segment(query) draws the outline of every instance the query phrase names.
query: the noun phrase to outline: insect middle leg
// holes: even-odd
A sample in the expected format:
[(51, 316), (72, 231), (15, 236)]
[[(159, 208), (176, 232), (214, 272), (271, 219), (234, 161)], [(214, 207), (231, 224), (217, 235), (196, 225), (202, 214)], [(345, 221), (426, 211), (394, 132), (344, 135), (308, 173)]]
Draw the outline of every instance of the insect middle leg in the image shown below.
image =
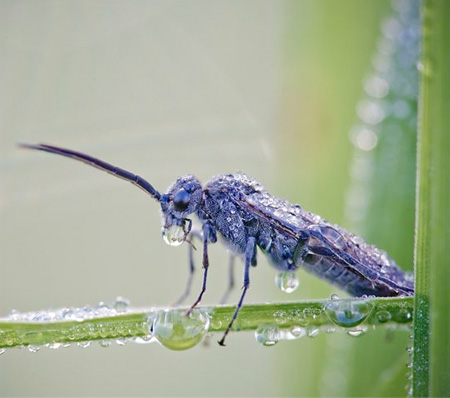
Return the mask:
[(189, 309), (186, 313), (187, 317), (193, 310), (201, 301), (202, 297), (206, 290), (207, 277), (208, 273), (209, 262), (208, 253), (208, 242), (215, 243), (217, 239), (216, 233), (214, 227), (209, 223), (207, 222), (203, 224), (202, 232), (203, 232), (202, 236), (203, 242), (203, 268), (204, 270), (202, 287), (199, 295), (197, 299), (194, 303)]
[(222, 338), (218, 343), (222, 346), (225, 346), (225, 339), (238, 315), (239, 311), (242, 306), (244, 298), (249, 287), (250, 282), (249, 275), (250, 267), (252, 263), (256, 263), (255, 255), (256, 247), (256, 237), (249, 237), (246, 246), (245, 254), (244, 275), (243, 291), (232, 318), (226, 329)]
[(222, 297), (220, 301), (220, 304), (225, 304), (227, 301), (230, 294), (233, 289), (235, 284), (234, 273), (234, 265), (236, 256), (234, 254), (230, 253), (229, 261), (228, 268), (229, 266), (228, 275), (228, 284), (227, 288)]
[(195, 272), (194, 255), (194, 251), (196, 249), (192, 242), (194, 238), (199, 238), (197, 239), (202, 240), (202, 236), (201, 232), (197, 229), (192, 229), (188, 236), (189, 243), (188, 252), (188, 256), (189, 274), (184, 293), (174, 302), (173, 306), (178, 306), (182, 304), (189, 295), (192, 287), (193, 277)]

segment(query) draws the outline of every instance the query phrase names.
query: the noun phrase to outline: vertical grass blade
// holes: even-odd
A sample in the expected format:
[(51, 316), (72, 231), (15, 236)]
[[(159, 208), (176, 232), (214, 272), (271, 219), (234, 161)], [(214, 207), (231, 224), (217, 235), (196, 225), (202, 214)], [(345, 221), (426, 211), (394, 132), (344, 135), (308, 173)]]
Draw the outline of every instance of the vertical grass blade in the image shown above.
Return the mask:
[(419, 127), (416, 226), (416, 244), (415, 259), (416, 281), (414, 337), (413, 395), (417, 397), (428, 396), (447, 396), (450, 392), (450, 348), (449, 344), (450, 328), (448, 305), (450, 301), (450, 258), (448, 254), (450, 239), (450, 114), (450, 23), (450, 2), (446, 0), (425, 0), (423, 7), (423, 46), (421, 88), (419, 107)]

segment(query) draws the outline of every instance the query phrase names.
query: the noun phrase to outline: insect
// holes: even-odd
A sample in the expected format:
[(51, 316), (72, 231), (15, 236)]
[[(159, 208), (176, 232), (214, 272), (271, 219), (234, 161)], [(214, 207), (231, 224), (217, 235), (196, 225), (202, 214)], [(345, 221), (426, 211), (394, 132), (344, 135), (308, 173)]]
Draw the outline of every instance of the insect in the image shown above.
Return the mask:
[[(354, 296), (407, 296), (415, 294), (412, 276), (401, 270), (393, 260), (380, 250), (340, 227), (329, 223), (322, 218), (284, 200), (272, 196), (257, 182), (244, 174), (225, 174), (214, 177), (203, 187), (195, 176), (189, 175), (178, 178), (165, 194), (161, 194), (148, 182), (139, 176), (101, 160), (79, 152), (44, 144), (18, 144), (24, 148), (33, 149), (60, 155), (81, 161), (130, 182), (143, 190), (160, 203), (162, 214), (162, 235), (167, 244), (177, 246), (197, 235), (202, 241), (203, 251), (203, 282), (199, 296), (187, 312), (190, 313), (200, 302), (205, 291), (209, 266), (208, 245), (216, 242), (219, 234), (232, 253), (241, 257), (244, 263), (243, 289), (234, 313), (219, 344), (224, 345), (226, 337), (237, 317), (250, 283), (250, 268), (257, 265), (257, 248), (266, 255), (275, 268), (282, 271), (294, 271), (301, 267), (337, 286)], [(189, 217), (197, 215), (201, 223), (201, 232), (196, 232)], [(191, 254), (191, 273), (185, 295), (189, 293), (193, 267)]]

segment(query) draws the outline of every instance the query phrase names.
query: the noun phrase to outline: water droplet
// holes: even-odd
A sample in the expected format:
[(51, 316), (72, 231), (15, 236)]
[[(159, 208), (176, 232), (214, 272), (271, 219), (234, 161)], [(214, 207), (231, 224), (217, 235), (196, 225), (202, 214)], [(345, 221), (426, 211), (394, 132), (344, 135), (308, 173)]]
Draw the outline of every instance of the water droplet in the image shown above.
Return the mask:
[(286, 293), (291, 293), (297, 289), (299, 285), (299, 280), (296, 273), (294, 272), (289, 271), (285, 271), (277, 274), (275, 280), (276, 286), (281, 290)]
[(332, 301), (337, 301), (339, 300), (339, 296), (336, 294), (332, 294), (330, 298)]
[(272, 346), (278, 343), (279, 339), (280, 339), (278, 326), (273, 325), (264, 325), (259, 327), (258, 327), (256, 331), (255, 332), (255, 337), (256, 341), (264, 346)]
[(325, 307), (325, 311), (330, 320), (338, 326), (350, 328), (361, 324), (369, 315), (374, 305), (364, 300), (346, 299), (348, 300), (332, 301), (328, 302)]
[(133, 338), (133, 341), (138, 344), (147, 344), (152, 343), (156, 340), (151, 336), (153, 335), (144, 335), (146, 336), (142, 336)]
[(314, 338), (318, 336), (320, 332), (320, 329), (317, 327), (312, 326), (307, 329), (307, 336), (311, 338)]
[(347, 331), (347, 334), (350, 336), (354, 337), (358, 337), (362, 335), (366, 332), (367, 329), (362, 327), (357, 327), (359, 328), (353, 328)]
[(34, 353), (38, 352), (41, 348), (41, 346), (35, 345), (28, 345), (27, 347), (28, 351)]
[(53, 349), (58, 349), (62, 347), (63, 347), (63, 343), (62, 343), (54, 342), (56, 343), (52, 343), (48, 344), (48, 348)]
[(122, 346), (124, 346), (126, 343), (126, 339), (116, 339), (115, 341), (117, 345)]
[(82, 342), (78, 342), (77, 345), (78, 346), (82, 348), (86, 348), (90, 346), (91, 344), (91, 342), (89, 341), (80, 341)]
[(101, 347), (107, 348), (111, 346), (111, 340), (100, 340), (99, 343)]
[(130, 301), (127, 299), (120, 296), (117, 296), (112, 305), (113, 308), (119, 313), (125, 313), (128, 308), (130, 304)]
[(191, 348), (201, 342), (209, 327), (209, 317), (202, 310), (194, 309), (190, 315), (186, 316), (184, 310), (176, 310), (160, 311), (155, 318), (153, 325), (153, 334), (157, 341), (167, 348), (174, 350), (185, 350)]
[(390, 312), (386, 310), (381, 310), (377, 312), (376, 316), (379, 323), (385, 323), (391, 320), (392, 318), (392, 316)]
[(173, 246), (178, 246), (182, 244), (185, 240), (185, 234), (184, 229), (180, 226), (174, 225), (169, 226), (171, 227), (165, 227), (162, 229), (162, 233), (163, 239), (168, 245)]
[(287, 340), (292, 340), (300, 338), (306, 335), (306, 329), (300, 326), (296, 325), (286, 330), (284, 329), (280, 331), (280, 339)]
[(221, 328), (222, 324), (223, 323), (219, 320), (211, 320), (211, 321), (210, 325), (212, 329), (217, 329)]
[(401, 309), (395, 314), (395, 320), (400, 323), (404, 323), (408, 322), (412, 319), (412, 315), (411, 311), (405, 308)]

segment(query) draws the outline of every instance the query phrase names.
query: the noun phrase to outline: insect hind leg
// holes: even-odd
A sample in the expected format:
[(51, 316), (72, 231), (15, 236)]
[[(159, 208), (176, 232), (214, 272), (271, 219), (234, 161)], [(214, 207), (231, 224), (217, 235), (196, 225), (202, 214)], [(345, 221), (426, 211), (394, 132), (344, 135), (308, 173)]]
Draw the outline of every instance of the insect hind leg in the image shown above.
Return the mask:
[[(221, 340), (218, 341), (219, 345), (225, 346), (225, 340), (234, 322), (235, 321), (242, 306), (244, 298), (248, 289), (250, 284), (249, 273), (250, 268), (252, 261), (255, 257), (256, 245), (256, 241), (255, 237), (249, 237), (246, 246), (245, 256), (244, 273), (244, 279), (243, 290), (241, 296), (231, 320), (227, 327)], [(256, 263), (256, 260), (253, 262)]]

